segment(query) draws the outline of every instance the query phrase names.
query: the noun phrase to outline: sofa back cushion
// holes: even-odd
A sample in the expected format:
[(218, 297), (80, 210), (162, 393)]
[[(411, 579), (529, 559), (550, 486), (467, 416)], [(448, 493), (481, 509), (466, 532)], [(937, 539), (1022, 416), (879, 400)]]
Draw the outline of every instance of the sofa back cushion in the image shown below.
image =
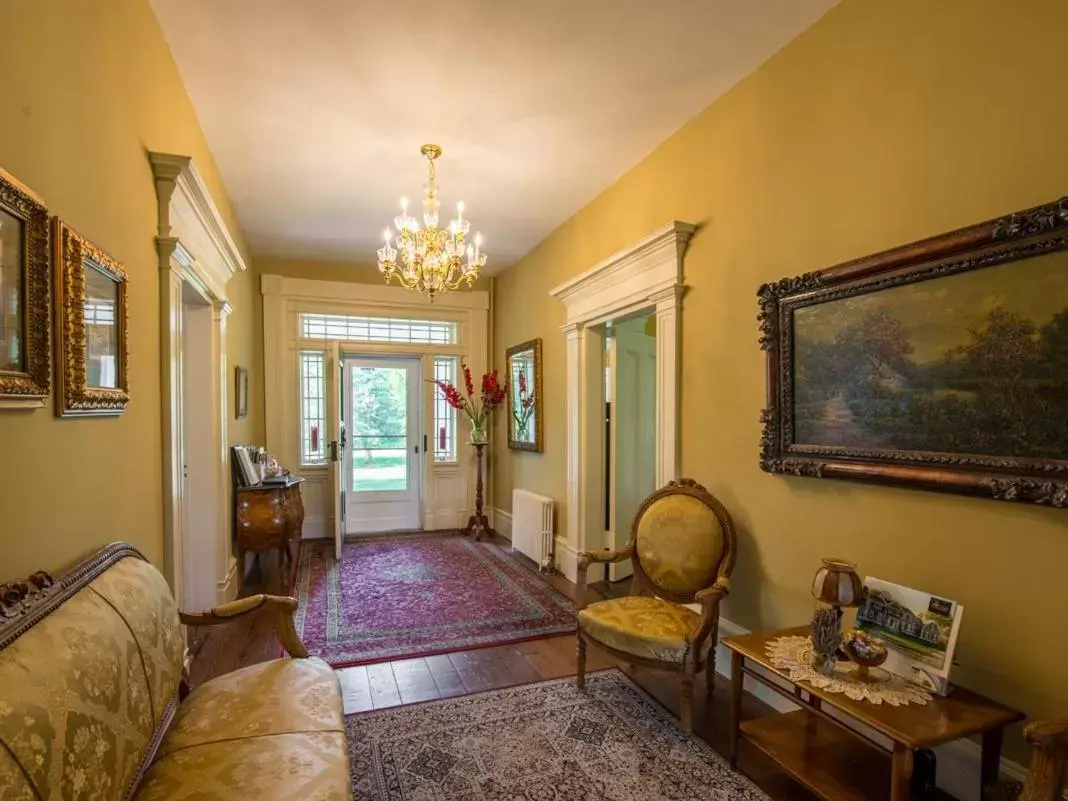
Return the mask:
[(0, 762), (0, 777), (14, 777), (14, 784), (0, 793), (0, 798), (81, 799), (123, 800), (144, 769), (174, 711), (184, 652), (184, 639), (175, 604), (163, 577), (130, 546), (111, 546), (51, 586), (19, 626), (18, 618), (0, 627), (0, 752), (11, 758)]

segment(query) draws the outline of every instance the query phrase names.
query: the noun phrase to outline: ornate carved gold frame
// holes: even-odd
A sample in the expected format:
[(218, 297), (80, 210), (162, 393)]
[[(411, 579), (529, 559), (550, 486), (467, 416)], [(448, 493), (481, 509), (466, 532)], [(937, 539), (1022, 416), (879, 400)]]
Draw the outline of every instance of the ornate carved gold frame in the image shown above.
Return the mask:
[(808, 477), (850, 479), (982, 496), (999, 500), (1068, 508), (1068, 461), (1060, 460), (953, 453), (901, 451), (803, 445), (793, 442), (794, 311), (800, 307), (1020, 260), (1068, 249), (1068, 197), (1055, 201), (825, 269), (763, 285), (759, 290), (760, 345), (766, 354), (766, 399), (762, 417), (763, 432), (760, 444), (760, 466), (765, 472)]
[[(57, 378), (56, 413), (60, 416), (92, 416), (122, 414), (129, 400), (127, 310), (127, 274), (120, 264), (64, 223), (58, 217), (54, 219), (54, 236), (56, 255), (55, 285)], [(118, 282), (118, 297), (117, 320), (120, 362), (118, 372), (118, 389), (88, 387), (86, 381), (86, 339), (84, 313), (85, 271), (88, 262)]]
[(11, 175), (0, 168), (0, 208), (22, 221), (24, 234), (22, 261), (23, 267), (24, 304), (21, 310), (24, 340), (24, 371), (0, 371), (0, 406), (41, 406), (51, 390), (51, 273), (49, 241), (48, 213), (43, 201)]
[(544, 406), (542, 392), (542, 339), (536, 338), (506, 349), (506, 369), (509, 383), (512, 379), (512, 360), (515, 355), (528, 351), (533, 351), (533, 390), (535, 399), (534, 422), (534, 442), (516, 440), (515, 421), (512, 411), (512, 393), (515, 389), (510, 383), (508, 391), (508, 444), (510, 449), (530, 451), (539, 453), (543, 451), (543, 428)]

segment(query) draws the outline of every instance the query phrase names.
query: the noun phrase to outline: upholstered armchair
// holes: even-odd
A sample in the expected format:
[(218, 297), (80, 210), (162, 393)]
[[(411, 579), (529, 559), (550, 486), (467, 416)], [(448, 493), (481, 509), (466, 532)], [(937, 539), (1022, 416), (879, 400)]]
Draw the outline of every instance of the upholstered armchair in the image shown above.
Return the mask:
[(1068, 720), (1053, 721), (1035, 721), (1024, 727), (1024, 737), (1032, 745), (1033, 751), (1029, 772), (1021, 788), (1008, 783), (994, 786), (984, 793), (983, 801), (1062, 801), (1068, 770)]
[[(720, 602), (729, 592), (729, 578), (735, 564), (736, 538), (731, 518), (725, 508), (704, 487), (689, 479), (673, 481), (647, 498), (636, 513), (626, 547), (620, 551), (593, 551), (582, 554), (577, 568), (581, 608), (578, 615), (577, 685), (584, 688), (587, 643), (593, 643), (622, 661), (677, 672), (681, 681), (680, 725), (686, 731), (692, 730), (692, 698), (696, 675), (704, 670), (708, 701), (713, 695), (715, 655)], [(585, 605), (586, 576), (590, 564), (619, 562), (630, 559), (633, 573), (630, 596)], [(683, 604), (700, 604), (700, 613)]]

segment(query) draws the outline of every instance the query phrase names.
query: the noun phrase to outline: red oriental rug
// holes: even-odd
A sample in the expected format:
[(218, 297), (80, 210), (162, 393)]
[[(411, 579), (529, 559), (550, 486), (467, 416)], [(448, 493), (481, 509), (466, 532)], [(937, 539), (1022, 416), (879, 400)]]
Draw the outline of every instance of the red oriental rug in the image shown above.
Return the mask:
[(305, 542), (301, 549), (294, 591), (300, 601), (295, 625), (309, 652), (336, 667), (467, 650), (575, 632), (576, 606), (517, 556), (493, 543), (477, 543), (462, 535), (415, 534), (365, 536), (345, 543), (340, 566), (334, 559), (332, 542)]

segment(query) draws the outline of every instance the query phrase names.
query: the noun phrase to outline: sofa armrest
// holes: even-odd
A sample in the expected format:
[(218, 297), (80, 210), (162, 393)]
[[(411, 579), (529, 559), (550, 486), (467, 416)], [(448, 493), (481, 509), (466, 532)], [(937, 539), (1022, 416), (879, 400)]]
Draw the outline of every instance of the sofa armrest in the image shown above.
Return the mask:
[(277, 637), (287, 652), (294, 657), (305, 657), (309, 655), (294, 626), (293, 617), (298, 605), (296, 598), (258, 594), (223, 604), (205, 612), (179, 612), (180, 622), (190, 626), (201, 626), (225, 623), (265, 607), (270, 607), (275, 613), (274, 623)]

